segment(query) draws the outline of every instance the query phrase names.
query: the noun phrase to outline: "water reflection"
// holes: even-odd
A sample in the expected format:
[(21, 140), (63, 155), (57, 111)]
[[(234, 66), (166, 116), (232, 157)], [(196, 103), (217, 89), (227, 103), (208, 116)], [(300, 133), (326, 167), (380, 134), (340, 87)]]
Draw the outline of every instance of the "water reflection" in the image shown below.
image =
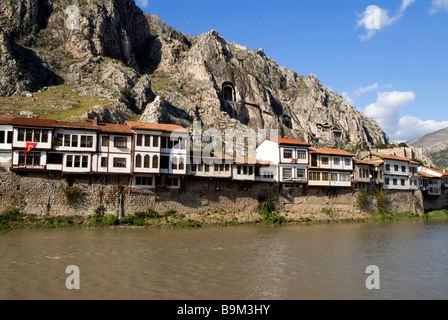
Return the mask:
[[(448, 265), (447, 252), (448, 222), (411, 221), (367, 224), (318, 225), (308, 226), (211, 228), (195, 230), (33, 230), (0, 232), (0, 299), (241, 299), (448, 299), (444, 278)], [(65, 288), (65, 267), (76, 264), (81, 270), (81, 291), (70, 291)], [(381, 291), (368, 291), (365, 286), (366, 268), (370, 265), (378, 265), (381, 271)]]

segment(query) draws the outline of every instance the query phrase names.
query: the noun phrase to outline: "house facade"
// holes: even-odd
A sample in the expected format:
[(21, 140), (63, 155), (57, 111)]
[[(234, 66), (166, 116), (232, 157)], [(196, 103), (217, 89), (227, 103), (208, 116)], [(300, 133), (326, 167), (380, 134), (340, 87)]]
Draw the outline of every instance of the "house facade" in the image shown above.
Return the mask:
[(309, 152), (308, 148), (312, 145), (298, 140), (283, 138), (268, 138), (256, 150), (256, 159), (262, 162), (267, 161), (276, 167), (277, 172), (274, 175), (274, 180), (282, 185), (283, 188), (303, 187), (308, 181), (308, 174)]
[(14, 116), (10, 116), (0, 115), (0, 163), (7, 164), (11, 162), (12, 158), (12, 152), (13, 132), (13, 127), (9, 124), (14, 118)]
[(310, 157), (310, 162), (308, 178), (308, 185), (311, 186), (336, 187), (351, 187), (354, 167), (354, 159), (355, 155), (340, 149), (330, 148), (321, 148), (309, 147)]

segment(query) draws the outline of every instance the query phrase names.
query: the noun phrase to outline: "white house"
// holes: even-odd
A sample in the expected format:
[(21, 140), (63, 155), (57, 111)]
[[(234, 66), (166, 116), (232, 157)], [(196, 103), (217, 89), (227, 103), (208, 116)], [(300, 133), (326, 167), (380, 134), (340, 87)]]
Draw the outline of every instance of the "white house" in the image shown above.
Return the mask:
[(182, 127), (177, 125), (128, 121), (124, 124), (129, 127), (134, 133), (133, 160), (133, 185), (137, 187), (147, 188), (164, 187), (173, 189), (180, 188), (181, 184), (181, 180), (187, 173), (189, 137), (189, 131)]
[(442, 193), (443, 180), (446, 174), (442, 171), (434, 169), (427, 167), (421, 166), (418, 168), (418, 172), (420, 180), (420, 187), (425, 194), (430, 195), (440, 196)]
[(383, 177), (383, 188), (391, 190), (416, 190), (416, 182), (418, 186), (418, 180), (415, 174), (415, 167), (416, 163), (408, 159), (397, 156), (370, 153), (361, 160), (382, 160), (383, 164), (381, 165), (381, 169)]
[[(46, 170), (48, 153), (52, 148), (53, 126), (56, 120), (47, 119), (31, 118), (14, 117), (9, 123), (13, 128), (12, 155), (12, 169), (15, 170), (25, 171), (34, 170)], [(31, 144), (34, 145), (28, 152), (26, 150)]]
[(52, 150), (48, 156), (47, 170), (51, 170), (62, 171), (63, 173), (82, 174), (89, 174), (97, 171), (97, 163), (96, 159), (98, 134), (98, 127), (96, 122), (92, 123), (88, 122), (69, 122), (57, 121), (54, 125), (54, 142)]
[(308, 149), (310, 144), (297, 140), (284, 138), (268, 138), (257, 148), (256, 157), (259, 161), (268, 161), (276, 167), (277, 172), (274, 176), (275, 181), (281, 183), (283, 187), (297, 187), (307, 183), (309, 155)]
[(112, 174), (131, 174), (132, 168), (132, 142), (134, 133), (128, 126), (116, 124), (112, 124), (98, 123), (99, 132), (98, 145), (98, 155), (93, 159), (96, 163), (95, 165), (98, 173)]
[(9, 123), (15, 116), (0, 115), (0, 164), (10, 164), (12, 159), (12, 153), (13, 131), (13, 127)]

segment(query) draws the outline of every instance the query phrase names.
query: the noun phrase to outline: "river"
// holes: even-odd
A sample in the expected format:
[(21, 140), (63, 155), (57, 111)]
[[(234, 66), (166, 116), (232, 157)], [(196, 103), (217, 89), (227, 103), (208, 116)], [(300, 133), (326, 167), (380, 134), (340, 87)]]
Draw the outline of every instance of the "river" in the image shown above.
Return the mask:
[[(0, 232), (0, 299), (68, 299), (223, 300), (232, 300), (369, 299), (448, 299), (448, 221), (421, 221), (413, 221), (269, 227), (262, 226), (191, 229), (101, 229), (17, 230)], [(366, 285), (366, 268), (371, 265), (378, 266), (380, 289), (367, 290)], [(66, 267), (75, 264), (79, 269), (80, 290), (67, 290), (66, 280), (71, 274), (66, 273)]]

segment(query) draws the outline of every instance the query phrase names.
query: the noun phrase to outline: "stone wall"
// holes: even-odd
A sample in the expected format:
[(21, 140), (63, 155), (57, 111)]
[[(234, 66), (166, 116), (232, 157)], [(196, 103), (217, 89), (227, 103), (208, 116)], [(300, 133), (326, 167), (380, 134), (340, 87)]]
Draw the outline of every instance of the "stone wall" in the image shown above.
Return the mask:
[[(260, 202), (269, 199), (273, 201), (277, 210), (287, 213), (291, 217), (306, 214), (318, 214), (324, 212), (342, 213), (347, 215), (366, 213), (376, 210), (375, 198), (372, 192), (367, 197), (367, 205), (363, 212), (357, 206), (357, 194), (352, 188), (329, 188), (307, 187), (281, 191), (276, 183), (240, 182), (222, 178), (218, 188), (214, 179), (187, 177), (182, 179), (181, 190), (159, 189), (142, 189), (129, 187), (129, 177), (124, 176), (110, 183), (105, 176), (73, 177), (69, 179), (58, 174), (38, 173), (16, 174), (0, 167), (0, 212), (8, 208), (17, 207), (26, 214), (66, 216), (93, 214), (98, 207), (104, 206), (106, 213), (121, 217), (151, 208), (161, 213), (171, 209), (184, 214), (191, 218), (209, 216), (211, 220), (226, 217), (226, 221), (237, 218), (239, 222), (257, 217), (261, 206)], [(437, 200), (424, 200), (420, 191), (387, 191), (386, 209), (390, 212), (408, 212), (423, 213), (425, 208), (438, 209), (448, 206), (448, 199), (445, 194)], [(68, 205), (63, 191), (69, 186), (69, 182), (83, 191), (82, 198), (73, 205)]]

